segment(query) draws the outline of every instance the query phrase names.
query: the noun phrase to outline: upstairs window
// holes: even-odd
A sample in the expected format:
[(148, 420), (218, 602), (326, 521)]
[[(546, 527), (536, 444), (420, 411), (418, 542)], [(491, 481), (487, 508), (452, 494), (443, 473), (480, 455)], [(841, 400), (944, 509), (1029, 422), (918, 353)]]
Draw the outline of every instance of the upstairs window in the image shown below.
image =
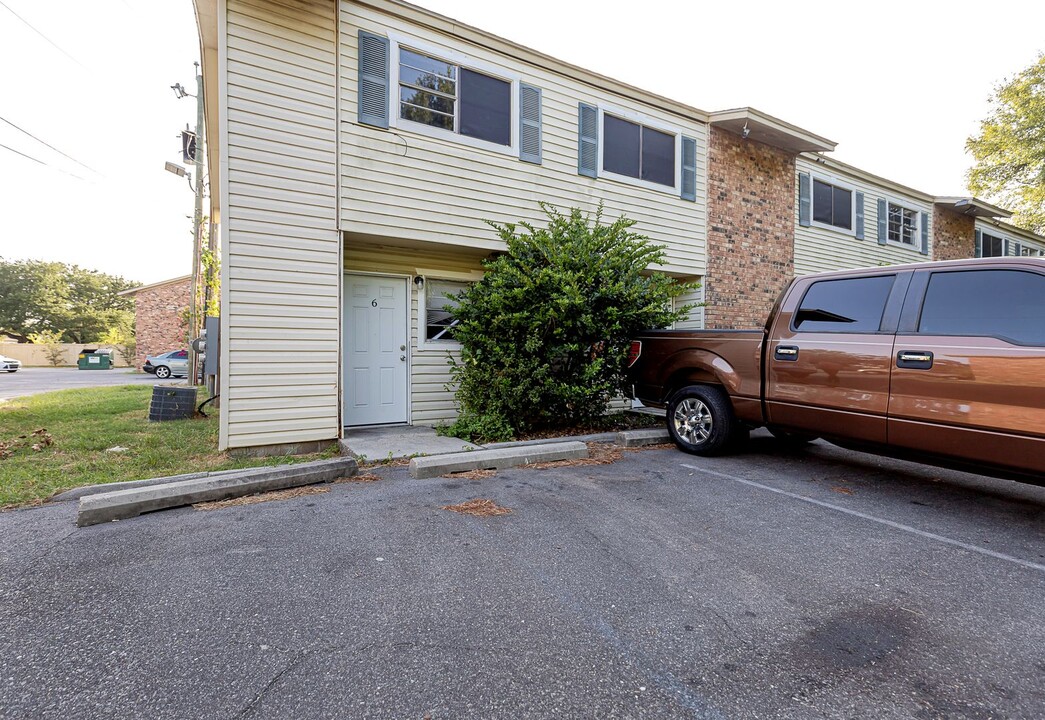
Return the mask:
[(1042, 249), (1031, 247), (1024, 245), (1021, 249), (1021, 256), (1028, 257), (1041, 257), (1045, 256), (1045, 252)]
[(603, 117), (603, 171), (674, 188), (676, 181), (675, 165), (676, 147), (676, 135), (658, 130), (605, 113)]
[(833, 185), (818, 179), (814, 178), (813, 183), (812, 206), (812, 221), (847, 230), (852, 230), (853, 204), (853, 194), (851, 190)]
[(889, 202), (887, 208), (887, 237), (888, 241), (914, 246), (918, 235), (919, 227), (918, 212), (914, 210)]
[(511, 146), (512, 82), (469, 69), (401, 46), (399, 52), (399, 118), (504, 146)]
[(981, 253), (980, 257), (1001, 257), (1005, 256), (1005, 244), (1003, 238), (986, 233), (982, 233)]

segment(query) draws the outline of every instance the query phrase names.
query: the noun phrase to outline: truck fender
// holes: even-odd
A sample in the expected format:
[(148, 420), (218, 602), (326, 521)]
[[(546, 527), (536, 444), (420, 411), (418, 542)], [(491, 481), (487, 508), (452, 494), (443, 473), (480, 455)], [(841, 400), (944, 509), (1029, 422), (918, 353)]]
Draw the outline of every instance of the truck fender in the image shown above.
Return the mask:
[(690, 348), (681, 350), (669, 356), (664, 362), (661, 376), (669, 378), (664, 386), (664, 395), (663, 399), (666, 403), (676, 391), (685, 386), (696, 384), (709, 384), (722, 386), (727, 393), (733, 395), (738, 393), (741, 381), (738, 373), (724, 358), (710, 351)]

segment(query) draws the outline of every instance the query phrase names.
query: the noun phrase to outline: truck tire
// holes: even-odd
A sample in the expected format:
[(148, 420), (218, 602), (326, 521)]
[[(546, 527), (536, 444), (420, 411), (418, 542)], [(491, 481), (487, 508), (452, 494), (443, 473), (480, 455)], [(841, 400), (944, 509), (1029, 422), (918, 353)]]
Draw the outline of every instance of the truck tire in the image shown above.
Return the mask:
[(702, 456), (709, 456), (719, 454), (739, 445), (740, 436), (747, 433), (746, 428), (742, 428), (735, 418), (729, 398), (721, 388), (708, 385), (692, 385), (679, 389), (669, 401), (666, 414), (668, 431), (677, 446), (685, 452)]

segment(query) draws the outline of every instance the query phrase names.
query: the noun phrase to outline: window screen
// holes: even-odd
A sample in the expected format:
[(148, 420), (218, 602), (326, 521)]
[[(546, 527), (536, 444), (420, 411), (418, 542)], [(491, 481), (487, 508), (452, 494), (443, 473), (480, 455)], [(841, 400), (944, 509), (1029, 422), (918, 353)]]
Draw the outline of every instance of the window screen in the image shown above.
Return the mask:
[(460, 133), (464, 135), (503, 145), (511, 145), (511, 83), (466, 69), (462, 69), (460, 85)]
[(979, 270), (932, 274), (926, 293), (919, 325), (919, 332), (934, 335), (969, 336), (991, 336), (1026, 345), (1045, 345), (1045, 276), (1036, 273), (1012, 270)]
[(794, 329), (803, 332), (828, 332), (873, 333), (879, 330), (884, 310), (895, 276), (886, 275), (867, 278), (857, 278), (822, 281), (814, 283), (806, 293), (793, 321)]
[(603, 125), (604, 136), (603, 145), (603, 170), (663, 185), (675, 187), (676, 136), (609, 115), (605, 113)]
[(1004, 242), (1003, 238), (983, 233), (981, 247), (981, 257), (1000, 257), (1004, 256)]
[(820, 223), (831, 225), (844, 229), (852, 229), (852, 191), (834, 186), (814, 178), (812, 199), (813, 209), (813, 220)]
[(430, 279), (425, 282), (425, 320), (426, 324), (425, 335), (426, 341), (453, 340), (456, 321), (453, 317), (452, 313), (457, 304), (455, 297), (468, 287), (468, 283)]

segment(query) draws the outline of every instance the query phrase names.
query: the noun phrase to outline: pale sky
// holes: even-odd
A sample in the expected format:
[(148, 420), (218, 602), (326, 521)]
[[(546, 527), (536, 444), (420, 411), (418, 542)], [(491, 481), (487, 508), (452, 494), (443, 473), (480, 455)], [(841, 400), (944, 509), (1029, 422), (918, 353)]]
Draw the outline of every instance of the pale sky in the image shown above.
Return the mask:
[[(963, 144), (989, 110), (986, 102), (997, 84), (1031, 64), (1045, 48), (1045, 3), (1022, 0), (858, 3), (751, 0), (730, 3), (650, 0), (639, 4), (599, 1), (527, 0), (523, 8), (487, 0), (420, 0), (420, 5), (575, 64), (708, 111), (749, 105), (839, 143), (835, 158), (937, 196), (965, 194), (964, 174), (971, 163)], [(199, 55), (191, 0), (0, 0), (0, 146), (0, 200), (0, 257), (60, 260), (145, 283), (190, 273), (193, 194), (185, 179), (163, 171), (165, 161), (180, 162), (180, 130), (195, 123), (195, 99), (177, 100), (169, 85), (179, 82), (195, 93), (193, 63)]]

